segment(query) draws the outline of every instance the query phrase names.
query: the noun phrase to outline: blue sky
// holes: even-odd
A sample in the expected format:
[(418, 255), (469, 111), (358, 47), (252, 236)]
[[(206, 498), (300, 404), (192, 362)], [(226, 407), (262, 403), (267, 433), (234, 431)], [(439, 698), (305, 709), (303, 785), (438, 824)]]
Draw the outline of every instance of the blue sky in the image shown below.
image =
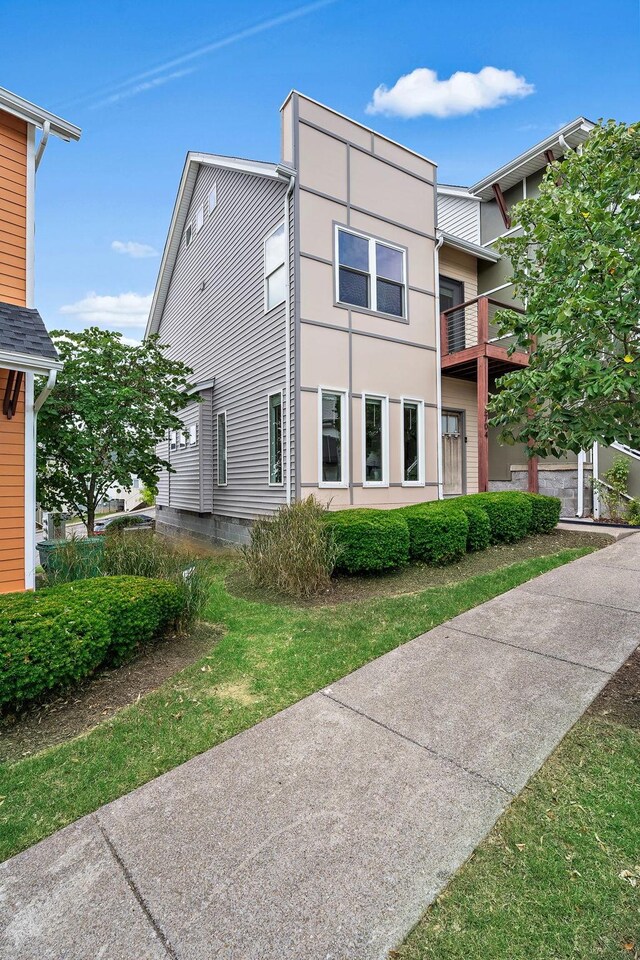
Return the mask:
[[(637, 0), (515, 2), (451, 0), (330, 0), (307, 4), (286, 0), (264, 3), (237, 0), (234, 4), (188, 0), (178, 3), (57, 0), (0, 0), (0, 34), (4, 39), (0, 84), (82, 126), (83, 136), (77, 145), (51, 139), (37, 177), (36, 300), (49, 328), (81, 328), (93, 317), (135, 339), (141, 335), (144, 310), (154, 286), (162, 250), (185, 154), (189, 149), (271, 160), (279, 159), (279, 107), (289, 90), (296, 88), (438, 161), (441, 182), (471, 183), (577, 115), (637, 121), (640, 89), (640, 39)], [(499, 71), (441, 84), (458, 72), (475, 75), (488, 66)], [(377, 100), (381, 112), (372, 115), (365, 110), (382, 84)]]

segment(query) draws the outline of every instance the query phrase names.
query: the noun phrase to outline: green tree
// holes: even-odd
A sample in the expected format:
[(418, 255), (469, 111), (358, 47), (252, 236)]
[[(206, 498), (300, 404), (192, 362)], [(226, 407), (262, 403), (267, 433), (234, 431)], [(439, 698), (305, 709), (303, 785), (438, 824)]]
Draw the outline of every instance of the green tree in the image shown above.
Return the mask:
[(46, 509), (61, 509), (70, 505), (85, 522), (89, 533), (93, 533), (96, 508), (112, 484), (130, 491), (134, 474), (148, 487), (155, 488), (159, 472), (171, 466), (156, 454), (155, 447), (171, 429), (180, 429), (183, 425), (176, 413), (185, 405), (185, 395), (191, 370), (183, 364), (166, 358), (157, 336), (148, 338), (139, 346), (130, 346), (123, 342), (121, 334), (92, 327), (80, 332), (54, 331), (51, 335), (64, 366), (54, 390), (38, 415), (37, 470), (37, 497)]
[(540, 187), (540, 196), (517, 203), (512, 219), (522, 227), (522, 233), (501, 239), (499, 251), (511, 259), (516, 296), (526, 305), (526, 315), (503, 311), (496, 318), (502, 333), (514, 332), (519, 349), (535, 345), (529, 366), (503, 376), (490, 403), (491, 424), (500, 427), (502, 441), (529, 443), (528, 455), (558, 455), (564, 450), (580, 451), (597, 441), (607, 445), (616, 440), (640, 449), (640, 124), (627, 125), (611, 121), (596, 125), (580, 152), (569, 151), (565, 158), (549, 166)]

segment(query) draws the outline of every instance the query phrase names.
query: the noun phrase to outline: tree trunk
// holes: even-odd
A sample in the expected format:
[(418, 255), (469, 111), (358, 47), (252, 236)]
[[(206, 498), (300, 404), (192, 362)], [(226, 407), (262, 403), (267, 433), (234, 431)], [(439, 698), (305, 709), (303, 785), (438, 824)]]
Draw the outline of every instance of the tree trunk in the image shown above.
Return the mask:
[(92, 537), (94, 534), (95, 514), (96, 510), (95, 481), (95, 477), (91, 476), (89, 484), (87, 499), (87, 536)]

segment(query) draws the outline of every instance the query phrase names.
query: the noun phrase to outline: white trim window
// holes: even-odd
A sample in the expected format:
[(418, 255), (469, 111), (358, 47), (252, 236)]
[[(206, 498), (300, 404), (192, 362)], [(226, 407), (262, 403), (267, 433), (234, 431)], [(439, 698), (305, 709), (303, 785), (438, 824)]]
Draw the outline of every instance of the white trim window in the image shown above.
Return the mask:
[(402, 247), (336, 226), (335, 246), (337, 258), (335, 285), (335, 293), (337, 302), (400, 318), (406, 318), (407, 291), (406, 286), (406, 252)]
[(213, 212), (217, 205), (217, 184), (218, 183), (214, 182), (211, 187), (208, 193), (207, 203), (208, 209), (208, 215), (210, 216)]
[(193, 238), (193, 233), (194, 233), (192, 224), (191, 223), (186, 227), (185, 234), (185, 246), (188, 247), (191, 245)]
[(178, 445), (177, 430), (171, 430), (170, 432), (169, 439), (170, 443), (169, 444), (170, 451), (176, 451)]
[(184, 428), (178, 432), (178, 436), (179, 444), (180, 449), (184, 449), (187, 447), (188, 441), (187, 431)]
[(228, 467), (227, 458), (227, 415), (226, 410), (218, 413), (216, 418), (217, 454), (217, 486), (227, 486), (227, 480)]
[(283, 486), (284, 449), (283, 444), (284, 439), (283, 422), (283, 391), (279, 390), (268, 394), (268, 423), (269, 445), (269, 486)]
[(266, 313), (285, 301), (286, 292), (285, 263), (285, 229), (284, 222), (282, 222), (269, 233), (264, 242), (264, 308)]
[(349, 482), (348, 473), (348, 448), (349, 444), (348, 427), (348, 392), (340, 389), (320, 388), (318, 394), (318, 451), (319, 487), (347, 487)]
[(196, 446), (198, 443), (198, 423), (194, 423), (189, 426), (189, 446)]
[(202, 229), (204, 222), (204, 203), (201, 203), (196, 210), (195, 219), (195, 229), (196, 233)]
[(362, 435), (363, 439), (362, 448), (363, 456), (362, 473), (363, 487), (389, 487), (389, 445), (388, 441), (389, 433), (388, 397), (384, 395), (365, 393), (362, 398)]
[(401, 444), (402, 486), (425, 486), (425, 457), (424, 450), (425, 446), (424, 427), (424, 400), (402, 397), (401, 402)]

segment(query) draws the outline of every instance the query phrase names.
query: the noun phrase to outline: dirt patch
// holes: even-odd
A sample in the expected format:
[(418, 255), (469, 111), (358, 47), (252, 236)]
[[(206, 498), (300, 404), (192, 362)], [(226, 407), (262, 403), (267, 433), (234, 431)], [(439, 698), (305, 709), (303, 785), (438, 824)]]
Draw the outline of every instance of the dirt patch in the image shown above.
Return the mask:
[(209, 695), (218, 697), (222, 699), (230, 699), (243, 706), (254, 706), (261, 698), (252, 692), (250, 683), (246, 680), (233, 683), (227, 683), (212, 687), (207, 691)]
[(634, 729), (640, 729), (640, 646), (631, 656), (606, 685), (588, 710), (590, 714), (600, 716)]
[(110, 718), (119, 711), (160, 686), (168, 679), (203, 656), (221, 636), (222, 630), (215, 625), (202, 623), (185, 636), (171, 636), (142, 649), (135, 659), (120, 667), (102, 671), (68, 693), (37, 704), (18, 715), (10, 715), (0, 720), (0, 761), (15, 761), (72, 739)]
[(608, 535), (561, 530), (556, 529), (551, 534), (530, 536), (517, 543), (496, 545), (478, 553), (466, 554), (459, 562), (443, 567), (433, 567), (422, 564), (413, 564), (405, 568), (378, 575), (366, 577), (337, 576), (332, 581), (330, 587), (325, 593), (305, 601), (299, 601), (268, 594), (251, 586), (242, 568), (237, 566), (227, 577), (226, 585), (232, 595), (259, 602), (285, 603), (301, 606), (335, 605), (369, 599), (415, 593), (431, 587), (445, 586), (525, 560), (553, 554), (566, 549), (587, 547), (600, 548), (610, 545), (615, 540)]

